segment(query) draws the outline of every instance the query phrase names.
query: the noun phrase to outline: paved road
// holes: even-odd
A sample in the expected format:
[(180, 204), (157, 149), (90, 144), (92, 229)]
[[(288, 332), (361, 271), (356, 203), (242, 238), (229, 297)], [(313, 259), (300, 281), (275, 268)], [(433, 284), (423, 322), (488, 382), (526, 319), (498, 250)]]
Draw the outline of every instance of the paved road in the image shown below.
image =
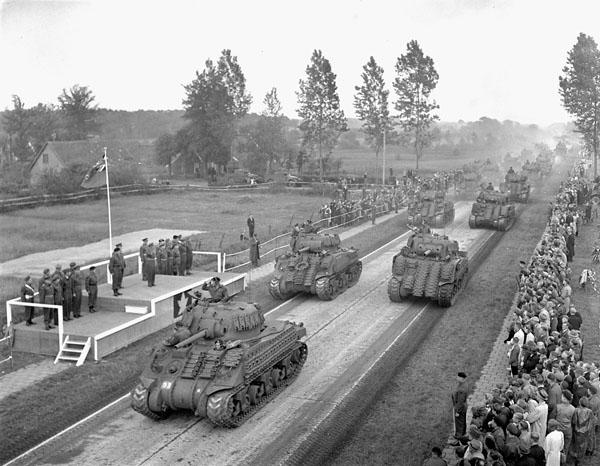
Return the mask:
[[(286, 458), (344, 398), (397, 337), (425, 312), (441, 312), (436, 307), (423, 302), (390, 303), (386, 290), (392, 257), (407, 238), (407, 233), (364, 261), (363, 274), (358, 284), (331, 302), (322, 302), (312, 298), (300, 298), (271, 312), (269, 318), (286, 319), (304, 322), (307, 328), (308, 360), (298, 379), (280, 395), (239, 428), (232, 430), (215, 428), (209, 421), (178, 413), (165, 421), (154, 422), (128, 409), (128, 400), (118, 403), (101, 416), (86, 424), (65, 438), (61, 438), (41, 450), (41, 456), (32, 455), (21, 460), (16, 464), (49, 464), (158, 465), (185, 462), (189, 464), (240, 464), (269, 458), (269, 463), (278, 463)], [(458, 202), (455, 226), (445, 230), (450, 237), (457, 239), (470, 254), (481, 246), (493, 233), (487, 230), (469, 230), (467, 223), (469, 204)], [(275, 443), (286, 447), (276, 449), (268, 448)]]

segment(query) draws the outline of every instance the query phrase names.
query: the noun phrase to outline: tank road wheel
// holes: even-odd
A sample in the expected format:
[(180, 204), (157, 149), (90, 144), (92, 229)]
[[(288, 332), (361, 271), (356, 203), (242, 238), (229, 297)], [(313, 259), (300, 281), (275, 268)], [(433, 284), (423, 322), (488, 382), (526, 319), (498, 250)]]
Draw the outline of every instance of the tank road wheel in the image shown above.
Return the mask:
[(477, 228), (477, 224), (475, 215), (470, 215), (469, 220), (469, 227), (472, 228)]
[(251, 405), (256, 405), (259, 403), (261, 396), (260, 392), (262, 387), (260, 384), (251, 384), (248, 388), (247, 396)]
[(388, 283), (388, 296), (392, 302), (401, 302), (403, 298), (401, 294), (401, 286), (402, 282), (395, 277), (391, 277)]
[(274, 388), (278, 388), (280, 384), (283, 377), (281, 372), (279, 368), (275, 368), (271, 370), (270, 377), (271, 383)]
[(208, 399), (207, 404), (207, 416), (215, 425), (227, 427), (233, 416), (235, 408), (233, 394), (229, 389), (212, 394)]
[(361, 275), (362, 271), (362, 262), (360, 261), (351, 266), (349, 271), (348, 274), (348, 288), (354, 286), (358, 281)]
[(451, 284), (445, 284), (441, 286), (438, 292), (438, 302), (439, 306), (444, 307), (448, 307), (452, 306), (455, 302), (457, 294), (457, 288), (454, 284), (450, 283)]
[(282, 300), (284, 299), (280, 291), (280, 280), (277, 278), (272, 278), (269, 284), (269, 291), (272, 297), (276, 299)]
[(326, 301), (331, 300), (335, 297), (336, 294), (334, 286), (330, 279), (327, 277), (321, 277), (316, 282), (316, 293), (319, 299)]
[(149, 393), (146, 387), (140, 383), (134, 389), (131, 393), (131, 407), (136, 411), (144, 415), (149, 418), (155, 420), (159, 420), (164, 419), (169, 415), (168, 411), (158, 412), (150, 410), (148, 403), (148, 397)]

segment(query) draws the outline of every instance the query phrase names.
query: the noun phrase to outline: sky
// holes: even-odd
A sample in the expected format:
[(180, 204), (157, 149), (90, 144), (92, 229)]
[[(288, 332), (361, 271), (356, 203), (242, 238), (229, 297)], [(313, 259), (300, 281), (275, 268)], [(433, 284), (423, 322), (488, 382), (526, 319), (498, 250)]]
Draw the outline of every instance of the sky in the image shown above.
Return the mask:
[(362, 68), (372, 54), (383, 70), (393, 103), (394, 66), (410, 40), (417, 40), (426, 55), (432, 57), (440, 78), (434, 94), (442, 121), (475, 120), (483, 116), (543, 125), (571, 120), (561, 106), (557, 80), (580, 31), (600, 40), (600, 3), (596, 0), (330, 0), (209, 0), (0, 0), (0, 109), (10, 108), (12, 94), (19, 95), (27, 107), (40, 103), (56, 103), (61, 90), (76, 84), (89, 86), (101, 108), (129, 110), (147, 109), (152, 110), (181, 109), (185, 95), (183, 86), (190, 83), (209, 57), (216, 61), (223, 49), (229, 48), (238, 59), (253, 97), (252, 112), (262, 112), (264, 95), (276, 86), (286, 116), (296, 118), (298, 81), (303, 78), (313, 50), (321, 48), (336, 74), (341, 105), (347, 117), (354, 117), (354, 87), (360, 84)]

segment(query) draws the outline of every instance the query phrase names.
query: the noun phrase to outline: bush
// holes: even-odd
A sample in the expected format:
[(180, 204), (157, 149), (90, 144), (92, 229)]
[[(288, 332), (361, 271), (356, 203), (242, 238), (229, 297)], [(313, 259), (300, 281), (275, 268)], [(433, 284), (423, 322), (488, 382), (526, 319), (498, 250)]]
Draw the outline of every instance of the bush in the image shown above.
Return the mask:
[(76, 169), (68, 169), (59, 171), (54, 169), (48, 169), (43, 172), (38, 181), (32, 188), (32, 191), (38, 194), (64, 194), (78, 191), (84, 175), (79, 174)]
[(21, 195), (29, 188), (29, 183), (26, 164), (18, 163), (14, 163), (9, 165), (4, 165), (0, 171), (0, 192), (10, 194), (17, 194)]

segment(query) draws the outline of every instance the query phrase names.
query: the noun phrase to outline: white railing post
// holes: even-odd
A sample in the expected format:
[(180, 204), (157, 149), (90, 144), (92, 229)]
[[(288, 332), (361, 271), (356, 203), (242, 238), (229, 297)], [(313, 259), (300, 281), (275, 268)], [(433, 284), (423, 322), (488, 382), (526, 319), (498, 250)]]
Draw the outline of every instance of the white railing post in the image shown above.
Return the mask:
[(142, 262), (141, 257), (138, 253), (137, 259), (138, 267), (138, 274), (142, 275)]
[(10, 300), (6, 302), (6, 309), (7, 323), (7, 327), (11, 327), (10, 326), (12, 322), (12, 309), (11, 300)]
[(59, 346), (59, 354), (62, 349), (63, 343), (64, 330), (63, 317), (63, 306), (59, 304), (59, 308), (57, 309), (58, 313), (58, 324)]
[(217, 256), (217, 272), (220, 273), (224, 272), (224, 266), (222, 269), (222, 259), (220, 251)]
[(222, 268), (223, 274), (226, 270), (226, 252), (223, 252), (223, 257)]
[(112, 285), (112, 274), (110, 272), (109, 268), (109, 264), (106, 264), (106, 269), (107, 283), (110, 285)]

